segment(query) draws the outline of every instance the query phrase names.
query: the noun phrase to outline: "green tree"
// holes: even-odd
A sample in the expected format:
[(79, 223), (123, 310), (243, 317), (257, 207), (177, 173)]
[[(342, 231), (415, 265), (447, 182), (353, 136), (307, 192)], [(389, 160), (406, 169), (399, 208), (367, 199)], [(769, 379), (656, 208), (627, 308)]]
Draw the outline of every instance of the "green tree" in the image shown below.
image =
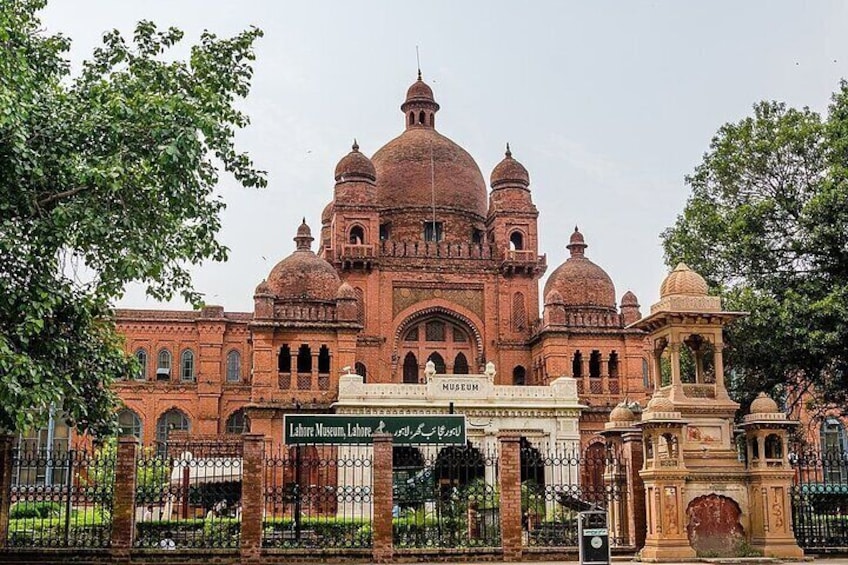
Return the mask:
[(726, 334), (730, 392), (746, 403), (761, 389), (783, 396), (791, 404), (802, 398), (813, 399), (809, 407), (848, 409), (848, 233), (848, 82), (841, 82), (824, 117), (806, 108), (798, 110), (774, 101), (755, 104), (753, 116), (720, 127), (702, 161), (687, 179), (692, 194), (676, 223), (662, 234), (668, 265), (683, 261), (704, 276), (712, 288), (725, 298), (725, 307), (751, 314), (730, 326)]
[(228, 251), (216, 239), (224, 203), (213, 193), (221, 168), (246, 187), (265, 186), (264, 173), (255, 169), (249, 157), (236, 149), (233, 135), (250, 121), (235, 105), (248, 94), (252, 73), (253, 43), (262, 33), (254, 28), (226, 40), (205, 31), (187, 61), (175, 60), (169, 51), (182, 39), (182, 32), (173, 28), (161, 31), (151, 22), (140, 21), (129, 41), (117, 31), (109, 31), (77, 76), (72, 76), (66, 56), (70, 43), (65, 36), (44, 34), (38, 15), (46, 0), (6, 0), (0, 4), (0, 330), (0, 430), (21, 430), (38, 424), (50, 405), (61, 405), (73, 425), (102, 432), (113, 426), (114, 397), (109, 391), (110, 382), (133, 370), (109, 317), (109, 306), (131, 280), (143, 283), (151, 297), (164, 300), (178, 294), (197, 305), (202, 297), (192, 289), (189, 267), (206, 259), (225, 260)]

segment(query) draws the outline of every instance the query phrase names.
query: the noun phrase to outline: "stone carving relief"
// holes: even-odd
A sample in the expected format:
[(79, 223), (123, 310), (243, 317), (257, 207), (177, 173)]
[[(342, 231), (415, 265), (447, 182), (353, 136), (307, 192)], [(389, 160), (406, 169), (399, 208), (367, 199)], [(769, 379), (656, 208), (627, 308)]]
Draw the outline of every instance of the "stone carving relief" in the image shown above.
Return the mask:
[(443, 299), (457, 304), (475, 313), (479, 318), (484, 318), (483, 305), (483, 289), (463, 289), (412, 287), (394, 287), (393, 292), (393, 316), (397, 316), (403, 310), (420, 302), (436, 298)]

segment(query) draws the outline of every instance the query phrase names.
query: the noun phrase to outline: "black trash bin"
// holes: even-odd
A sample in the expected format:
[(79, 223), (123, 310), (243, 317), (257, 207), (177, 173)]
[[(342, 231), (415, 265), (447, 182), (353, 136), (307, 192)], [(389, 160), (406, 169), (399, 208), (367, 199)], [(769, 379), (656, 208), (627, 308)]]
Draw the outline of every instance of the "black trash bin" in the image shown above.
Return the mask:
[(609, 565), (611, 558), (609, 538), (608, 518), (606, 511), (585, 511), (578, 514), (578, 535), (579, 557), (581, 565)]

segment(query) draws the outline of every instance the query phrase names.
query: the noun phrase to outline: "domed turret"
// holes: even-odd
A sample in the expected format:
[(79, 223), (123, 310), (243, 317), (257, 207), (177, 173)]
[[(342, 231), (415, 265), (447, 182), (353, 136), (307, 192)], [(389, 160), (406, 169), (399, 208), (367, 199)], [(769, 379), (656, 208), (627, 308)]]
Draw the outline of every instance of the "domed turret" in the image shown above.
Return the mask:
[(763, 392), (760, 392), (756, 398), (751, 404), (749, 413), (752, 415), (769, 414), (781, 413), (778, 404), (771, 398)]
[(628, 404), (621, 402), (610, 412), (609, 418), (610, 422), (632, 422), (637, 419), (634, 413), (627, 405)]
[(351, 285), (344, 281), (339, 288), (336, 297), (338, 299), (350, 299), (357, 300), (357, 295), (355, 289)]
[(636, 296), (632, 291), (628, 291), (621, 297), (621, 308), (620, 308), (623, 321), (625, 325), (629, 325), (637, 321), (641, 318), (640, 306)]
[(708, 287), (706, 282), (699, 274), (692, 270), (685, 264), (681, 262), (675, 268), (665, 279), (661, 284), (660, 293), (661, 298), (674, 295), (699, 296), (704, 296), (708, 295)]
[(311, 244), (313, 240), (310, 229), (304, 219), (297, 231), (295, 252), (278, 263), (271, 271), (268, 278), (267, 285), (270, 290), (278, 299), (285, 300), (312, 301), (330, 301), (335, 300), (341, 281), (335, 269), (326, 261), (317, 256), (311, 249)]
[(493, 169), (490, 179), (490, 184), (492, 189), (496, 189), (507, 186), (516, 186), (526, 188), (529, 186), (530, 182), (529, 174), (526, 168), (518, 161), (513, 158), (509, 145), (507, 144), (504, 159)]
[(334, 177), (337, 183), (353, 181), (368, 182), (373, 183), (376, 179), (376, 170), (371, 160), (359, 151), (359, 146), (355, 139), (351, 151), (336, 164)]
[(435, 101), (433, 92), (430, 86), (425, 83), (422, 78), (421, 72), (419, 69), (417, 81), (410, 86), (407, 92), (406, 99), (401, 106), (402, 111), (406, 117), (406, 128), (419, 127), (434, 128), (435, 124), (435, 113), (439, 110), (440, 106)]
[(552, 273), (546, 282), (544, 295), (548, 296), (551, 291), (556, 290), (560, 293), (567, 310), (605, 310), (611, 312), (616, 312), (615, 303), (615, 289), (612, 281), (609, 276), (602, 268), (585, 258), (584, 252), (587, 245), (581, 232), (575, 227), (568, 246), (571, 256)]

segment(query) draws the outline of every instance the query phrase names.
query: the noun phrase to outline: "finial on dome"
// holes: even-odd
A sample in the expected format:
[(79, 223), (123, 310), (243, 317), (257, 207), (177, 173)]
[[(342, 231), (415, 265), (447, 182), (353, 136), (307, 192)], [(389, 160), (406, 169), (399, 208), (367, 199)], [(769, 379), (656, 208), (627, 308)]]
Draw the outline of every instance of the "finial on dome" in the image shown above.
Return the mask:
[(512, 158), (512, 155), (510, 147), (509, 142), (507, 142), (506, 145), (505, 157), (510, 158)]
[(296, 243), (296, 249), (300, 251), (311, 251), (311, 244), (314, 239), (311, 235), (311, 231), (304, 218), (301, 225), (297, 228), (297, 233), (294, 239)]
[(575, 229), (570, 238), (569, 243), (566, 247), (570, 252), (572, 258), (584, 257), (585, 248), (589, 246), (586, 244), (583, 235), (575, 224)]
[(356, 138), (354, 138), (352, 147), (352, 151), (357, 152), (359, 152), (359, 146)]
[(417, 80), (421, 81), (423, 80), (422, 76), (422, 72), (420, 68), (418, 68), (417, 75)]

